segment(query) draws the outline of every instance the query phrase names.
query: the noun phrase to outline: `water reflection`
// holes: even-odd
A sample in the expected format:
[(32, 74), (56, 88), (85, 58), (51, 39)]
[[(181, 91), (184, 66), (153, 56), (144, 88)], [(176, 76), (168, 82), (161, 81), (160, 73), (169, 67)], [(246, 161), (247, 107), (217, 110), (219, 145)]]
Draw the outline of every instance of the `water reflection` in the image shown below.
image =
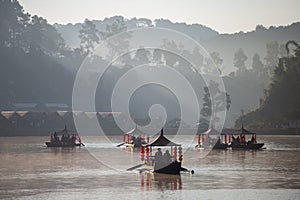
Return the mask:
[(148, 190), (146, 191), (153, 190), (157, 190), (161, 191), (170, 190), (181, 190), (182, 188), (182, 183), (181, 176), (179, 175), (157, 174), (159, 173), (144, 173), (146, 174), (141, 174), (141, 182), (140, 182), (142, 191), (143, 190)]
[(71, 153), (81, 152), (81, 147), (50, 147), (46, 149), (50, 149), (50, 152), (55, 154), (64, 153), (69, 153), (73, 154)]

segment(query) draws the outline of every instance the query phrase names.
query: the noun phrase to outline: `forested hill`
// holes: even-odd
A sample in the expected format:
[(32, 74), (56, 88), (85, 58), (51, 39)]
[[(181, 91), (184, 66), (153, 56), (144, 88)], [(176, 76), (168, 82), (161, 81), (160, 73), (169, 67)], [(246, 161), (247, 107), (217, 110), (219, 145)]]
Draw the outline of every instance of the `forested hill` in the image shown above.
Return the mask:
[(288, 41), (286, 45), (288, 55), (279, 59), (277, 67), (275, 68), (271, 83), (268, 90), (266, 90), (266, 94), (264, 100), (263, 98), (259, 108), (254, 111), (248, 113), (244, 116), (241, 116), (236, 122), (236, 126), (240, 127), (242, 124), (245, 126), (256, 129), (263, 128), (290, 129), (292, 134), (295, 130), (299, 134), (300, 120), (300, 51), (300, 47), (298, 43), (294, 41)]
[[(226, 127), (233, 127), (236, 119), (241, 115), (241, 111), (249, 112), (258, 108), (262, 104), (272, 76), (280, 58), (287, 56), (285, 45), (286, 41), (293, 40), (299, 43), (300, 39), (300, 23), (296, 23), (283, 27), (275, 27), (265, 28), (261, 26), (257, 26), (255, 31), (246, 33), (226, 34), (220, 34), (210, 28), (197, 24), (190, 25), (183, 23), (174, 23), (168, 20), (161, 19), (153, 21), (146, 19), (138, 19), (134, 18), (129, 20), (119, 16), (93, 21), (86, 19), (83, 23), (72, 25), (49, 24), (46, 19), (35, 15), (31, 15), (24, 10), (18, 1), (7, 0), (0, 2), (0, 70), (0, 111), (15, 110), (24, 110), (17, 105), (43, 105), (51, 103), (57, 105), (66, 104), (69, 109), (71, 108), (73, 83), (76, 73), (84, 58), (105, 38), (125, 30), (140, 27), (156, 27), (171, 28), (189, 35), (202, 44), (211, 53), (211, 57), (221, 70), (226, 90), (230, 97), (232, 104), (227, 112)], [(194, 81), (194, 85), (201, 99), (205, 89), (194, 79), (193, 74), (185, 67), (189, 64), (183, 64), (167, 52), (155, 51), (151, 52), (145, 49), (139, 49), (120, 66), (112, 65), (97, 90), (96, 96), (97, 100), (96, 110), (103, 112), (111, 111), (111, 104), (110, 100), (114, 86), (120, 77), (130, 69), (132, 63), (148, 63), (158, 55), (157, 63), (164, 63), (169, 66), (178, 67), (177, 64), (181, 63), (182, 71), (188, 79)], [(146, 117), (149, 106), (159, 102), (166, 106), (169, 120), (177, 118), (180, 113), (176, 98), (167, 92), (156, 88), (148, 88), (140, 95), (143, 99), (132, 103), (132, 109), (136, 116)], [(180, 41), (168, 41), (163, 45), (168, 45), (175, 50), (179, 50), (191, 55), (200, 55), (180, 47)], [(45, 106), (33, 108), (39, 111), (45, 111)], [(152, 92), (152, 99), (143, 97)], [(269, 98), (275, 99), (279, 97), (275, 95)], [(205, 63), (199, 63), (200, 67)], [(105, 59), (100, 61), (106, 63)]]
[[(123, 21), (128, 29), (143, 27), (159, 27), (172, 29), (183, 33), (193, 38), (201, 44), (210, 52), (217, 52), (223, 60), (222, 70), (225, 75), (235, 70), (232, 65), (235, 52), (241, 47), (249, 58), (246, 62), (247, 67), (251, 68), (251, 58), (256, 52), (263, 59), (266, 55), (266, 44), (276, 40), (280, 44), (284, 44), (289, 40), (293, 40), (300, 41), (300, 23), (298, 22), (285, 26), (276, 27), (272, 26), (268, 28), (258, 25), (252, 32), (240, 32), (232, 34), (221, 34), (211, 28), (198, 24), (191, 24), (172, 22), (166, 19), (158, 19), (153, 21), (149, 19), (142, 18), (136, 19), (138, 18), (126, 19), (121, 16), (115, 16), (101, 20), (91, 20), (96, 26), (99, 31), (105, 31), (107, 25), (111, 24), (116, 20)], [(53, 24), (65, 40), (68, 45), (72, 47), (80, 47), (79, 31), (81, 28), (82, 23), (75, 24), (69, 24), (65, 25), (59, 24)]]

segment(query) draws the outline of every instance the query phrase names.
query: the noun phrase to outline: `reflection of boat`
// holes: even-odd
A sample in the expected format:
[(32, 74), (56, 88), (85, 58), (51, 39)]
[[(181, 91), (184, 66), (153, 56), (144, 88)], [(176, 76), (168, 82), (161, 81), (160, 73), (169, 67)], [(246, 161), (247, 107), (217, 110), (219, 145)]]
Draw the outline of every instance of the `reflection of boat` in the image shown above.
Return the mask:
[(146, 188), (148, 191), (150, 188), (154, 188), (162, 191), (167, 190), (181, 190), (182, 188), (182, 183), (181, 176), (179, 175), (160, 174), (158, 173), (147, 173), (142, 175), (141, 176), (141, 185), (142, 189)]
[(208, 149), (224, 149), (224, 150), (228, 148), (227, 139), (227, 135), (221, 134), (216, 130), (212, 128), (211, 128), (206, 131), (206, 132), (198, 134), (198, 144), (194, 147), (201, 149), (201, 148)]
[[(71, 147), (80, 146), (84, 146), (84, 145), (81, 141), (80, 137), (77, 133), (70, 130), (65, 126), (64, 130), (56, 131), (50, 136), (50, 142), (46, 142), (44, 143), (48, 146), (46, 147)], [(76, 142), (77, 140), (78, 142), (78, 143)], [(60, 137), (61, 135), (61, 139)]]
[[(127, 170), (131, 170), (143, 166), (141, 165), (145, 165), (144, 171), (146, 170), (147, 171), (156, 173), (171, 174), (175, 174), (179, 175), (181, 171), (183, 171), (188, 172), (193, 174), (195, 172), (192, 170), (190, 171), (182, 167), (182, 159), (183, 161), (182, 149), (181, 145), (173, 142), (166, 138), (163, 134), (163, 128), (160, 135), (152, 142), (146, 145), (146, 147), (141, 147), (141, 160), (146, 162), (143, 164), (138, 165), (135, 167), (133, 167)], [(157, 151), (154, 156), (153, 154), (153, 150), (156, 149)], [(164, 153), (164, 155), (162, 151), (162, 148), (166, 149)], [(171, 154), (168, 149), (165, 148), (170, 148), (171, 150)], [(146, 150), (146, 155), (145, 153)]]
[[(243, 128), (243, 125), (240, 131), (240, 135), (236, 138), (233, 136), (232, 135), (232, 140), (230, 146), (233, 149), (240, 149), (244, 150), (257, 149), (262, 149), (262, 148), (264, 145), (264, 143), (257, 143), (257, 139), (256, 134), (249, 131)], [(252, 135), (251, 140), (247, 141), (246, 140), (246, 135)]]

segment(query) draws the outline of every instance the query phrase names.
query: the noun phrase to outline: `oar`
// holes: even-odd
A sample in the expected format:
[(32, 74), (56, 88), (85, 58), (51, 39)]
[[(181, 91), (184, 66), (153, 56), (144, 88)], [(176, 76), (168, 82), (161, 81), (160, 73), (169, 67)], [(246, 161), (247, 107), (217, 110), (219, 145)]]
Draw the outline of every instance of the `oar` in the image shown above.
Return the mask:
[(79, 143), (83, 146), (85, 146), (85, 144), (81, 143)]
[(133, 167), (127, 169), (127, 171), (130, 171), (140, 167), (146, 164), (144, 163), (137, 165)]
[(181, 171), (186, 172), (190, 174), (194, 174), (194, 170), (189, 170), (185, 168), (181, 167), (180, 170)]
[(124, 142), (122, 143), (117, 145), (116, 147), (119, 147), (123, 145), (124, 144), (126, 143)]

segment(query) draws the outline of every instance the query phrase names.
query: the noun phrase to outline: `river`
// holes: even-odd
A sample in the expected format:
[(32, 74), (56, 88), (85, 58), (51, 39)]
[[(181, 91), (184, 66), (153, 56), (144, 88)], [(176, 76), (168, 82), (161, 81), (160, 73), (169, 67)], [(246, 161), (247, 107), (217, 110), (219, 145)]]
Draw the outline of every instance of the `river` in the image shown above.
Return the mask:
[(176, 140), (183, 144), (184, 153), (183, 166), (194, 170), (195, 174), (183, 174), (179, 176), (155, 176), (151, 174), (140, 173), (134, 170), (126, 172), (126, 169), (140, 163), (140, 152), (129, 152), (115, 147), (123, 138), (115, 136), (106, 138), (100, 137), (83, 137), (82, 139), (86, 146), (74, 148), (46, 148), (45, 141), (49, 141), (49, 137), (0, 137), (0, 199), (125, 199), (231, 199), (300, 199), (300, 136), (264, 135), (258, 136), (258, 140), (265, 143), (266, 150), (228, 150), (198, 151), (193, 148), (195, 141), (185, 136)]

